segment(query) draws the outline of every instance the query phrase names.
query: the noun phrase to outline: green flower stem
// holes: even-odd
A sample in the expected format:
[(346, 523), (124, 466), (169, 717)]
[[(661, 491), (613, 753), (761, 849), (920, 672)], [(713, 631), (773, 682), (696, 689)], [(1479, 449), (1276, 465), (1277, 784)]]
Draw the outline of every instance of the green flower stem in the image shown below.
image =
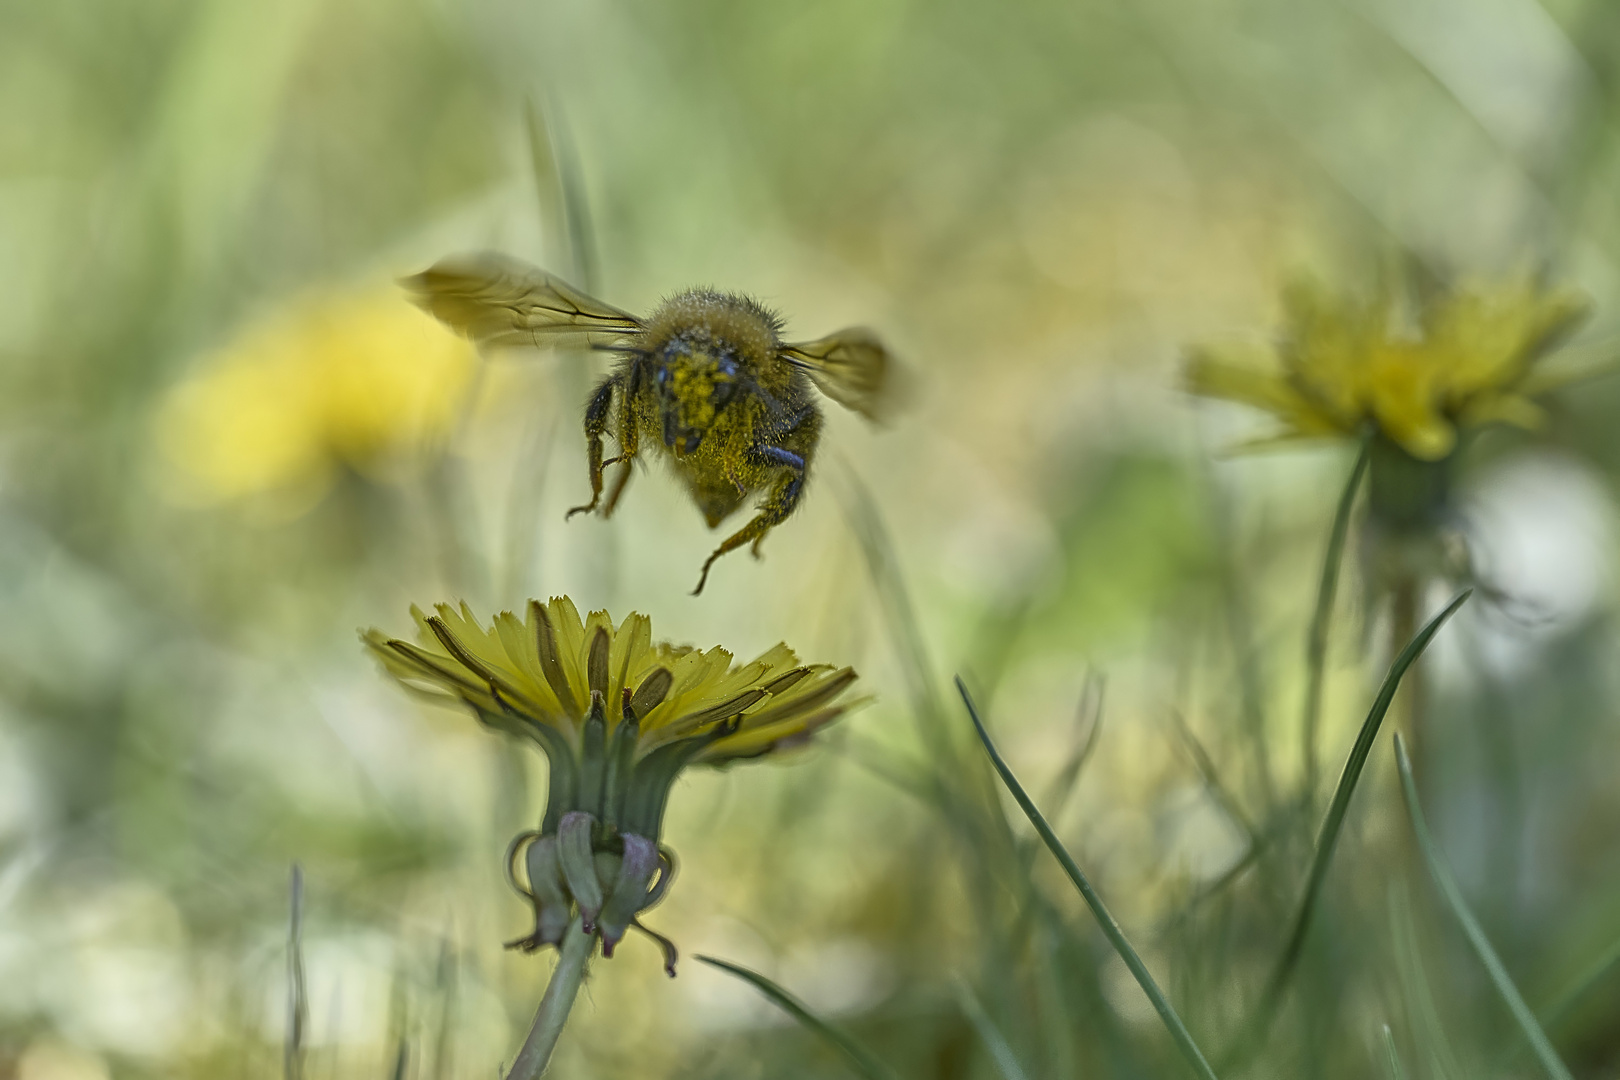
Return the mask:
[(581, 918), (576, 916), (564, 934), (558, 961), (539, 1006), (526, 1041), (506, 1076), (506, 1080), (534, 1080), (544, 1074), (556, 1043), (563, 1029), (584, 977), (588, 962), (595, 948), (596, 936), (583, 931)]
[(1307, 642), (1307, 685), (1303, 717), (1304, 803), (1308, 811), (1314, 809), (1320, 761), (1319, 734), (1327, 649), (1336, 591), (1354, 503), (1369, 461), (1370, 436), (1364, 438), (1349, 478), (1339, 498), (1321, 571), (1316, 605)]

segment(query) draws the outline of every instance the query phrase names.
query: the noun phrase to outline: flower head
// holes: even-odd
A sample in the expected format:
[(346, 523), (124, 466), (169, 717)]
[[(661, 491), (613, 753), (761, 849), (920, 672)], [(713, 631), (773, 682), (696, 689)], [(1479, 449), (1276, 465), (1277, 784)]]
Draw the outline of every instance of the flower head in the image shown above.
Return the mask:
[(705, 650), (653, 641), (649, 618), (633, 612), (616, 626), (605, 611), (582, 618), (568, 597), (530, 602), (523, 617), (502, 611), (486, 629), (466, 606), (439, 605), (431, 616), (413, 607), (419, 638), (414, 644), (371, 629), (362, 636), (390, 674), (411, 688), (469, 705), (484, 724), (538, 742), (551, 763), (548, 804), (539, 829), (514, 840), (513, 857), (525, 846), (530, 896), (536, 907), (536, 933), (518, 943), (528, 949), (559, 942), (577, 904), (587, 926), (600, 925), (607, 955), (643, 909), (660, 899), (674, 871), (674, 856), (659, 843), (665, 805), (675, 778), (687, 765), (721, 765), (795, 746), (846, 711), (853, 703), (839, 700), (857, 676), (852, 669), (800, 664), (790, 648), (780, 644), (744, 665), (721, 647)]
[(1416, 460), (1433, 462), (1451, 455), (1460, 431), (1500, 421), (1531, 429), (1543, 418), (1532, 396), (1557, 384), (1535, 366), (1587, 312), (1585, 300), (1570, 291), (1549, 291), (1529, 279), (1492, 287), (1465, 287), (1439, 293), (1421, 305), (1413, 318), (1403, 320), (1397, 298), (1387, 292), (1366, 303), (1332, 296), (1315, 286), (1297, 285), (1284, 296), (1286, 331), (1259, 365), (1230, 349), (1202, 348), (1192, 352), (1186, 378), (1193, 393), (1243, 403), (1268, 411), (1282, 422), (1281, 438), (1356, 435), (1370, 427)]

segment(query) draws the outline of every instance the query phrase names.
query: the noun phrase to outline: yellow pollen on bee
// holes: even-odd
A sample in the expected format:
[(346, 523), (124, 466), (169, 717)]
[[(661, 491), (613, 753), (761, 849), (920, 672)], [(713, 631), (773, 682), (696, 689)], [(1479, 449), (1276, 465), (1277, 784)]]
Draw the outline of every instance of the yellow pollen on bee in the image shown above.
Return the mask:
[(705, 353), (693, 353), (672, 366), (671, 379), (674, 395), (678, 403), (681, 423), (688, 428), (704, 428), (714, 421), (716, 412), (712, 399), (713, 388), (721, 381), (715, 360)]

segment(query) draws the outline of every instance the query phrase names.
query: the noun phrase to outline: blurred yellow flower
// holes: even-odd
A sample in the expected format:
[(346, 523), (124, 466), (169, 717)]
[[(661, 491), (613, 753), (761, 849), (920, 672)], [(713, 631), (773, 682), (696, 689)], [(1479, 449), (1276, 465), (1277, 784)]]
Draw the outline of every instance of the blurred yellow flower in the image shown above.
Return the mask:
[(1280, 439), (1359, 434), (1369, 425), (1419, 461), (1438, 461), (1454, 451), (1460, 430), (1500, 421), (1531, 429), (1540, 423), (1543, 413), (1530, 397), (1580, 373), (1554, 377), (1534, 366), (1587, 313), (1585, 299), (1572, 291), (1550, 290), (1525, 279), (1497, 286), (1460, 288), (1430, 297), (1411, 320), (1403, 320), (1395, 297), (1387, 292), (1368, 303), (1336, 297), (1313, 285), (1294, 286), (1284, 296), (1285, 331), (1274, 349), (1201, 347), (1192, 351), (1185, 374), (1192, 392), (1263, 408), (1283, 422)]
[(631, 612), (617, 627), (605, 611), (582, 618), (568, 597), (530, 602), (524, 617), (502, 611), (487, 630), (466, 606), (439, 605), (431, 616), (413, 607), (418, 643), (393, 639), (374, 629), (362, 636), (390, 674), (411, 689), (469, 705), (484, 724), (538, 742), (551, 763), (548, 804), (539, 830), (514, 841), (513, 857), (524, 843), (536, 932), (517, 944), (528, 949), (559, 942), (577, 904), (588, 926), (600, 925), (607, 956), (639, 912), (658, 900), (674, 869), (673, 856), (658, 843), (667, 798), (679, 771), (691, 764), (722, 765), (799, 745), (855, 704), (838, 700), (857, 678), (853, 669), (803, 663), (782, 643), (748, 663), (736, 664), (730, 651), (653, 642), (648, 617)]
[(155, 439), (183, 500), (206, 503), (277, 491), (324, 492), (341, 466), (376, 476), (411, 450), (445, 436), (455, 421), (478, 359), (472, 347), (402, 300), (392, 285), (367, 292), (305, 299), (237, 336), (167, 394), (155, 416)]

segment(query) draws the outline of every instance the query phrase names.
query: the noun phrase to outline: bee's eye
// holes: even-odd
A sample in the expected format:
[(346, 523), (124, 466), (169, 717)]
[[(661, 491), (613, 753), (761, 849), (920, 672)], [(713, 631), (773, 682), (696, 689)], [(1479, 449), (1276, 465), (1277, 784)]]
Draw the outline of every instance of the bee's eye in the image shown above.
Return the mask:
[(722, 407), (734, 396), (739, 384), (736, 359), (728, 353), (724, 353), (716, 358), (714, 378), (709, 397), (715, 408)]

